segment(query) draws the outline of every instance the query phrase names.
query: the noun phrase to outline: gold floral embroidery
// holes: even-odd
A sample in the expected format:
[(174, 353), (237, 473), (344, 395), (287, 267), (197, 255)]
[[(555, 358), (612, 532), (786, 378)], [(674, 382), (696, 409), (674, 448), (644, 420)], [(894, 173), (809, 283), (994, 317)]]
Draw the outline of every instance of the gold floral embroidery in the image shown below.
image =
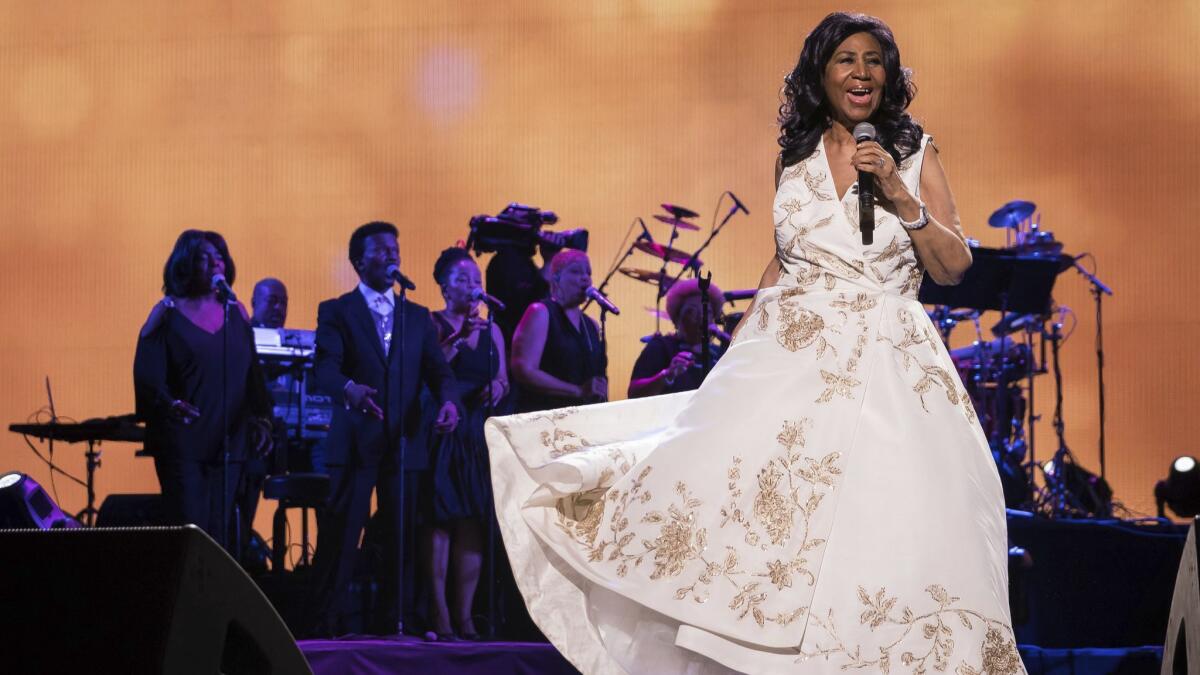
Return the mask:
[(825, 390), (820, 394), (816, 400), (817, 403), (825, 403), (831, 401), (836, 394), (848, 399), (853, 399), (853, 389), (862, 383), (858, 380), (848, 375), (831, 372), (823, 369), (819, 372), (823, 380), (827, 386)]
[(552, 460), (582, 450), (592, 445), (573, 431), (561, 429), (556, 426), (551, 430), (544, 430), (541, 434), (541, 442), (543, 446), (550, 449), (549, 456)]
[[(797, 249), (803, 251), (804, 241), (811, 233), (814, 229), (818, 229), (828, 225), (833, 221), (833, 216), (827, 216), (810, 225), (806, 223), (796, 227), (796, 232), (785, 248), (788, 250)], [(795, 205), (796, 199), (780, 204), (786, 208), (790, 205)], [(791, 213), (790, 212), (787, 218), (790, 224)]]
[(814, 173), (809, 169), (809, 163), (819, 156), (819, 151), (809, 157), (787, 168), (781, 173), (779, 185), (781, 186), (786, 182), (795, 178), (800, 177), (803, 183), (810, 193), (809, 199), (801, 203), (797, 199), (797, 204), (791, 208), (798, 210), (815, 200), (822, 201), (830, 201), (834, 199), (822, 189), (822, 184), (826, 179), (826, 175), (823, 171)]
[(848, 312), (859, 313), (867, 312), (877, 306), (878, 302), (877, 298), (868, 296), (865, 292), (859, 292), (853, 300), (846, 300), (844, 296), (834, 300), (830, 303), (832, 307), (839, 309), (844, 314)]
[(817, 357), (822, 357), (827, 349), (834, 350), (821, 334), (825, 327), (824, 318), (815, 312), (790, 302), (797, 296), (803, 294), (803, 288), (793, 287), (782, 291), (779, 300), (779, 323), (776, 333), (776, 341), (788, 351), (795, 352), (815, 344), (817, 345)]
[[(710, 552), (708, 527), (704, 527), (703, 504), (682, 480), (674, 484), (674, 496), (656, 508), (646, 483), (653, 469), (645, 465), (626, 489), (609, 488), (605, 494), (595, 490), (559, 500), (558, 528), (583, 549), (590, 563), (616, 565), (615, 576), (622, 577), (646, 563), (648, 580), (657, 581), (686, 577), (689, 582), (675, 589), (674, 598), (703, 604), (717, 594), (738, 619), (749, 619), (761, 627), (769, 623), (787, 625), (806, 615), (807, 606), (775, 608), (786, 596), (775, 601), (774, 594), (800, 582), (816, 583), (811, 560), (826, 541), (813, 535), (813, 519), (841, 473), (839, 452), (831, 452), (819, 457), (806, 454), (806, 431), (812, 427), (811, 419), (785, 420), (777, 436), (781, 451), (761, 468), (750, 514), (742, 513), (741, 458), (735, 457), (727, 474), (729, 503), (721, 508), (718, 528), (736, 526), (744, 529), (747, 545), (787, 545), (788, 555), (765, 560), (751, 569), (744, 566), (738, 549), (730, 545)], [(610, 455), (620, 473), (627, 474), (633, 469), (617, 450)], [(641, 532), (645, 526), (657, 528), (657, 536)], [(632, 511), (647, 508), (639, 515)]]
[(957, 641), (967, 637), (955, 632), (960, 628), (972, 634), (977, 627), (984, 629), (979, 652), (981, 659), (979, 668), (961, 660), (954, 671), (959, 675), (1014, 675), (1024, 670), (1009, 626), (977, 611), (955, 606), (961, 598), (951, 596), (942, 585), (933, 584), (924, 589), (936, 605), (920, 615), (907, 605), (897, 614), (895, 610), (899, 599), (881, 588), (873, 595), (860, 585), (857, 589), (857, 597), (862, 608), (858, 624), (867, 626), (872, 633), (880, 632), (887, 636), (885, 643), (877, 646), (878, 657), (870, 658), (875, 649), (863, 655), (863, 645), (848, 646), (838, 635), (837, 624), (832, 609), (823, 614), (810, 613), (809, 624), (810, 635), (804, 639), (813, 647), (799, 646), (800, 661), (819, 656), (839, 662), (841, 670), (873, 668), (889, 673), (897, 646), (916, 631), (928, 648), (923, 652), (909, 649), (898, 655), (900, 662), (911, 669), (914, 675), (923, 675), (930, 669), (944, 673), (948, 668)]
[(897, 310), (898, 321), (904, 333), (898, 342), (882, 334), (876, 339), (889, 343), (900, 357), (903, 369), (909, 373), (915, 365), (921, 375), (911, 389), (917, 394), (924, 412), (930, 412), (925, 397), (936, 385), (943, 389), (946, 399), (951, 405), (960, 406), (969, 422), (975, 423), (976, 415), (967, 393), (957, 378), (946, 369), (937, 365), (921, 363), (912, 348), (925, 344), (929, 350), (936, 350), (936, 339), (927, 325), (918, 326), (909, 313), (903, 310)]
[(924, 277), (924, 271), (920, 265), (914, 259), (910, 264), (907, 274), (899, 291), (900, 295), (911, 296), (919, 291), (922, 282)]

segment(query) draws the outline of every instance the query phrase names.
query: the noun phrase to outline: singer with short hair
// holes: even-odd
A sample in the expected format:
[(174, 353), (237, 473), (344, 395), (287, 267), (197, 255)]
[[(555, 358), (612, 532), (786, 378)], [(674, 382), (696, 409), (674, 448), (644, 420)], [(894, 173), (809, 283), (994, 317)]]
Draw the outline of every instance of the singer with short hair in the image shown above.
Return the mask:
[(514, 377), (520, 385), (518, 409), (523, 412), (542, 410), (606, 401), (608, 397), (607, 356), (597, 322), (584, 314), (582, 308), (592, 283), (590, 261), (586, 253), (567, 248), (556, 255), (550, 263), (550, 293), (548, 298), (530, 305), (515, 330), (511, 365)]
[(430, 388), (437, 403), (434, 432), (451, 433), (460, 419), (454, 376), (443, 355), (429, 310), (393, 291), (396, 283), (411, 285), (399, 270), (401, 261), (396, 226), (378, 221), (359, 226), (349, 238), (349, 259), (360, 279), (357, 287), (339, 297), (322, 302), (318, 309), (314, 374), (320, 389), (334, 399), (334, 409), (325, 449), (325, 466), (332, 482), (328, 504), (318, 513), (318, 540), (313, 569), (313, 592), (307, 612), (313, 634), (338, 633), (342, 597), (351, 581), (361, 535), (368, 519), (372, 491), (376, 489), (380, 517), (385, 526), (383, 566), (379, 597), (384, 610), (374, 632), (394, 634), (402, 620), (408, 630), (416, 629), (414, 601), (418, 511), (428, 498), (428, 443), (421, 437), (422, 421), (419, 397), (422, 385)]
[[(233, 298), (224, 298), (215, 288), (214, 280), (219, 278), (232, 287), (236, 269), (223, 236), (211, 231), (187, 230), (179, 235), (163, 269), (163, 299), (153, 308), (139, 335), (133, 367), (137, 413), (147, 426), (145, 449), (153, 456), (162, 494), (163, 516), (167, 524), (196, 524), (222, 543), (230, 542), (229, 523), (233, 521), (232, 505), (246, 458), (269, 447), (271, 401), (256, 361), (254, 344), (245, 308)], [(229, 455), (228, 474), (223, 471), (226, 429)]]
[[(705, 368), (703, 345), (706, 333), (703, 321), (705, 299), (698, 279), (684, 279), (672, 285), (666, 296), (666, 311), (676, 330), (673, 334), (651, 336), (635, 362), (628, 390), (629, 399), (694, 390), (700, 386), (723, 351), (721, 344), (714, 344), (711, 328), (708, 334), (710, 345), (709, 357), (712, 361)], [(710, 284), (707, 295), (709, 324), (717, 324), (721, 321), (724, 301), (720, 287)]]
[[(926, 273), (940, 284), (960, 280), (971, 261), (944, 171), (929, 137), (906, 111), (916, 92), (891, 30), (876, 17), (838, 12), (824, 18), (805, 39), (797, 64), (784, 83), (774, 201), (773, 256), (728, 351), (697, 391), (488, 420), (486, 427), (502, 534), (531, 614), (561, 653), (583, 672), (682, 673), (694, 672), (821, 673), (892, 669), (1016, 675), (1025, 672), (1014, 639), (1008, 604), (1006, 523), (1002, 489), (991, 451), (949, 354), (916, 295)], [(863, 243), (855, 181), (869, 176), (874, 183), (872, 242)], [(874, 141), (855, 141), (852, 131), (866, 121), (878, 131)]]

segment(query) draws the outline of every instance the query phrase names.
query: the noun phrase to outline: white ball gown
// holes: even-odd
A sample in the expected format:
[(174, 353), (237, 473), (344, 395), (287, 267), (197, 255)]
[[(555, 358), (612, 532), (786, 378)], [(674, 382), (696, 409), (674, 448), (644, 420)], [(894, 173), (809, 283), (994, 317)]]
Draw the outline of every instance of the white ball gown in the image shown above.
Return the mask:
[[(933, 327), (916, 297), (924, 272), (894, 212), (879, 204), (874, 245), (861, 245), (855, 188), (838, 201), (822, 143), (811, 156), (783, 171), (774, 204), (775, 239), (782, 272), (777, 286), (762, 289), (737, 339), (697, 392), (493, 418), (486, 425), (497, 512), (508, 557), (533, 619), (562, 654), (584, 673), (776, 673), (845, 672), (994, 674), (1023, 672), (1008, 612), (1005, 515), (998, 473), (973, 408)], [(923, 138), (919, 151), (900, 164), (901, 177), (918, 198), (921, 166), (931, 138)]]

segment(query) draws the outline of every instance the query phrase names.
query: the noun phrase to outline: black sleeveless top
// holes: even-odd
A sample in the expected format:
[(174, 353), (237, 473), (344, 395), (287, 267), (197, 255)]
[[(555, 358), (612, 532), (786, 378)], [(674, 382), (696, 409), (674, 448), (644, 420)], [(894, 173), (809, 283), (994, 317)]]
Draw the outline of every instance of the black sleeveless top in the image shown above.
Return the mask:
[[(605, 376), (607, 367), (607, 356), (596, 325), (584, 315), (581, 333), (567, 316), (561, 305), (549, 298), (542, 301), (548, 311), (548, 321), (546, 340), (539, 366), (541, 370), (559, 379), (572, 384), (583, 384), (592, 378)], [(520, 391), (519, 411), (525, 412), (551, 409), (598, 402), (593, 398), (564, 397), (532, 391), (528, 386), (523, 386)]]
[[(492, 337), (482, 330), (477, 337), (477, 345), (472, 349), (468, 344), (459, 350), (450, 365), (454, 373), (459, 395), (464, 407), (473, 408), (478, 404), (477, 400), (485, 386), (497, 375), (499, 363), (499, 352), (492, 347), (489, 360), (489, 342)], [(439, 334), (443, 339), (457, 330), (438, 312), (431, 314), (439, 326)]]

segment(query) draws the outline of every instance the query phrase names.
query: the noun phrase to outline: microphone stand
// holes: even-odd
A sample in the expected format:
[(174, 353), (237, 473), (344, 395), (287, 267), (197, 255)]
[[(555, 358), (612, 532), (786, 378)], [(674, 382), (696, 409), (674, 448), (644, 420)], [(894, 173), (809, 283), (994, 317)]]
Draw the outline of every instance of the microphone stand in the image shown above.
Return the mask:
[[(222, 404), (222, 482), (221, 527), (220, 541), (223, 547), (233, 555), (234, 559), (241, 563), (240, 548), (236, 543), (232, 552), (229, 541), (230, 519), (230, 435), (228, 401), (229, 331), (229, 298), (218, 292), (217, 297), (221, 300), (223, 308), (222, 341), (222, 374), (221, 378), (222, 388), (221, 396)], [(240, 531), (234, 539), (240, 544)]]
[(1105, 361), (1104, 356), (1102, 322), (1102, 299), (1105, 294), (1110, 296), (1114, 294), (1111, 288), (1104, 284), (1097, 276), (1083, 268), (1076, 259), (1072, 261), (1072, 265), (1091, 285), (1091, 293), (1095, 299), (1096, 321), (1096, 347), (1098, 382), (1099, 428), (1099, 453), (1100, 475), (1101, 479), (1106, 479), (1105, 424), (1105, 414), (1106, 410), (1105, 399), (1104, 368)]
[[(405, 286), (401, 283), (398, 303), (400, 332), (399, 333), (399, 426), (400, 430), (398, 472), (398, 502), (395, 508), (397, 547), (397, 619), (397, 634), (404, 634), (405, 557), (407, 525), (405, 520), (406, 512), (405, 494), (406, 490), (406, 476), (405, 469), (407, 449), (407, 431), (405, 423), (406, 412), (404, 403), (404, 360), (407, 355), (406, 342), (406, 305), (407, 299)], [(385, 439), (387, 437), (386, 393), (385, 395)], [(396, 344), (396, 336), (394, 332), (392, 345)], [(390, 348), (387, 361), (390, 361)], [(392, 322), (395, 330), (396, 321)]]
[[(625, 251), (612, 265), (602, 282), (596, 289), (602, 293), (605, 293), (605, 289), (623, 262), (633, 255), (637, 242), (647, 237), (649, 234), (648, 229), (643, 236), (641, 235), (630, 244)], [(586, 297), (582, 309), (586, 310), (593, 300)], [(634, 222), (642, 221), (641, 217), (637, 217)], [(651, 244), (653, 242), (652, 236), (650, 237)], [(644, 221), (641, 225), (645, 228)]]
[[(494, 638), (496, 634), (496, 587), (495, 542), (497, 531), (496, 515), (493, 511), (487, 518), (487, 535), (486, 550), (488, 575), (487, 596), (488, 613), (487, 618), (489, 638)], [(491, 389), (495, 377), (492, 372), (492, 364), (495, 357), (495, 346), (492, 336), (494, 316), (493, 308), (489, 306), (486, 325), (487, 357), (489, 378), (486, 391), (485, 406), (485, 421), (494, 415), (495, 409)], [(494, 498), (489, 502), (494, 510)], [(467, 434), (473, 433), (473, 429), (467, 429)], [(498, 376), (499, 369), (497, 364), (495, 372)], [(490, 461), (489, 463), (489, 478), (490, 476)], [(466, 416), (464, 403), (464, 417)]]
[[(656, 292), (655, 319), (655, 334), (661, 334), (661, 303), (671, 285), (662, 283), (663, 280), (666, 276), (670, 253), (664, 252), (659, 272), (657, 276), (658, 283)], [(667, 250), (673, 249), (673, 245), (678, 236), (678, 224), (673, 222)], [(696, 256), (694, 253), (688, 260), (689, 265)], [(687, 268), (686, 263), (684, 267), (680, 272), (680, 276)], [(604, 311), (601, 315), (602, 322), (604, 319)], [(678, 282), (678, 277), (674, 280)]]
[(712, 368), (712, 353), (709, 312), (710, 308), (708, 295), (712, 276), (711, 271), (698, 277), (698, 284), (701, 296), (702, 326), (702, 371), (705, 378)]
[[(718, 226), (714, 228), (706, 239), (701, 245), (683, 264), (678, 274), (672, 280), (668, 287), (679, 281), (687, 270), (693, 267), (698, 259), (700, 254), (706, 249), (738, 210), (736, 205), (728, 213)], [(660, 289), (660, 297), (663, 292)]]

